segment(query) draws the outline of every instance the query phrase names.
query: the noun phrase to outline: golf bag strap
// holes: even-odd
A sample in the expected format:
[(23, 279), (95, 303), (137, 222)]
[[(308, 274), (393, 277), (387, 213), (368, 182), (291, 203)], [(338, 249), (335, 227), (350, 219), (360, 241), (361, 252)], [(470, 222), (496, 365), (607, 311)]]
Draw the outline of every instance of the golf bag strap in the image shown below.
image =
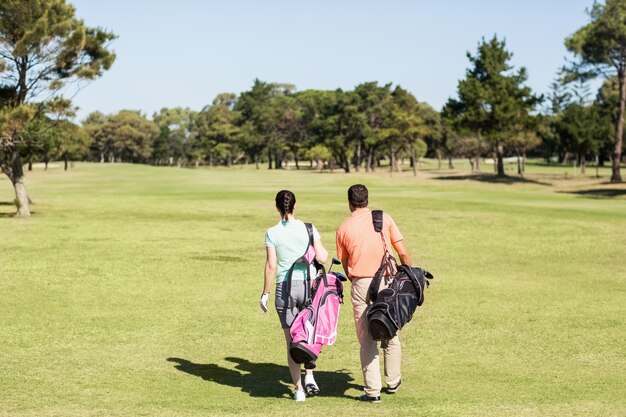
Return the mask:
[(382, 232), (383, 224), (383, 211), (381, 210), (375, 210), (371, 211), (374, 228), (377, 233), (381, 233)]
[(289, 304), (288, 307), (291, 308), (295, 306), (295, 299), (291, 296), (292, 286), (292, 276), (295, 266), (300, 265), (306, 266), (306, 279), (304, 280), (304, 284), (305, 288), (304, 295), (305, 301), (312, 297), (310, 297), (309, 290), (311, 282), (310, 269), (310, 265), (307, 261), (305, 257), (310, 247), (314, 246), (314, 240), (313, 227), (311, 223), (305, 223), (306, 228), (308, 236), (308, 243), (306, 248), (304, 254), (293, 263), (287, 273), (287, 288), (289, 296), (288, 301)]
[(372, 303), (376, 301), (376, 299), (382, 278), (387, 269), (391, 275), (398, 269), (397, 263), (394, 257), (389, 252), (383, 233), (383, 210), (372, 210), (372, 218), (374, 230), (380, 235), (383, 244), (384, 252), (379, 269), (376, 272), (368, 290), (370, 295), (370, 300)]

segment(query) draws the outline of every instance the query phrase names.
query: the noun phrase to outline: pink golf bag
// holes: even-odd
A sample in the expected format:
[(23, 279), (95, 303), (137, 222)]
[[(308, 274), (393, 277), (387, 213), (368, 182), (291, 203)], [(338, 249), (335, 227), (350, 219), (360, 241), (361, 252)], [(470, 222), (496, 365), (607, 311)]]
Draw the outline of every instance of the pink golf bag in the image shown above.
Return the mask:
[[(295, 363), (304, 363), (306, 369), (314, 369), (323, 345), (331, 345), (335, 342), (337, 335), (337, 329), (340, 306), (343, 302), (343, 283), (347, 279), (343, 274), (331, 272), (326, 273), (324, 266), (318, 265), (318, 273), (311, 289), (311, 296), (304, 309), (299, 312), (290, 328), (291, 339), (290, 354)], [(339, 260), (333, 259), (333, 264), (340, 264)]]

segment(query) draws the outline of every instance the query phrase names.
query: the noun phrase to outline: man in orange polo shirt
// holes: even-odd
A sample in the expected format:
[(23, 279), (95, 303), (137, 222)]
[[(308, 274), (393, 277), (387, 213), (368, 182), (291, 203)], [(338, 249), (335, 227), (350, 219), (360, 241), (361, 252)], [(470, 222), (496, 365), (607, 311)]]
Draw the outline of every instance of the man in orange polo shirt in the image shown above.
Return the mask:
[[(348, 188), (348, 200), (351, 214), (339, 227), (336, 232), (337, 257), (342, 261), (343, 267), (351, 282), (351, 297), (357, 337), (360, 344), (360, 358), (364, 379), (364, 394), (359, 397), (359, 400), (380, 403), (381, 379), (378, 344), (369, 334), (367, 320), (364, 312), (369, 303), (368, 290), (373, 277), (380, 266), (385, 250), (380, 234), (375, 231), (371, 212), (368, 207), (368, 190), (364, 185), (358, 184)], [(401, 384), (401, 345), (397, 334), (393, 339), (383, 342), (385, 377), (388, 393), (395, 393)], [(394, 247), (402, 264), (411, 265), (411, 260), (403, 242), (403, 237), (393, 219), (387, 213), (383, 213), (383, 235), (388, 249)]]

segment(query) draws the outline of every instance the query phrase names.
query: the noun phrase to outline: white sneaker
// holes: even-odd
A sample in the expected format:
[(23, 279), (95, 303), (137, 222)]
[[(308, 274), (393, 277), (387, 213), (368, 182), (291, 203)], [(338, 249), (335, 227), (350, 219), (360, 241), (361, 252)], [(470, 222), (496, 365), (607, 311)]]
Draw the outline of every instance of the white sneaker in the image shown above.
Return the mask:
[(304, 402), (306, 397), (306, 396), (304, 391), (296, 391), (294, 395), (294, 401), (299, 402)]

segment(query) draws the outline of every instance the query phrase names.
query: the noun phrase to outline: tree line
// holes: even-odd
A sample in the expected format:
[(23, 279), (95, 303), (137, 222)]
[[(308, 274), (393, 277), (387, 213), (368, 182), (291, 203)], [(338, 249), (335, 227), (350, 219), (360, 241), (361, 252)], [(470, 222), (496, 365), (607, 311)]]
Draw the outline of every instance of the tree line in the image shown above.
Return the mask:
[(511, 53), (503, 40), (495, 38), (482, 40), (475, 55), (468, 54), (470, 64), (465, 77), (458, 85), (457, 97), (450, 99), (439, 112), (401, 87), (373, 82), (362, 83), (350, 91), (296, 90), (293, 85), (255, 81), (251, 89), (240, 94), (221, 93), (208, 105), (199, 111), (183, 108), (164, 108), (149, 118), (139, 112), (125, 110), (113, 115), (93, 112), (79, 125), (64, 124), (49, 130), (50, 135), (39, 135), (41, 147), (27, 154), (27, 158), (47, 161), (51, 158), (68, 158), (104, 162), (126, 162), (176, 166), (228, 166), (245, 163), (266, 164), (269, 169), (280, 169), (290, 162), (298, 170), (303, 162), (316, 169), (342, 169), (346, 171), (373, 171), (383, 164), (393, 171), (399, 171), (403, 160), (416, 172), (421, 157), (435, 158), (451, 167), (453, 158), (468, 158), (474, 171), (481, 171), (481, 159), (493, 157), (495, 174), (504, 175), (504, 157), (517, 157), (519, 175), (524, 175), (526, 157), (543, 157), (547, 163), (574, 161), (584, 174), (588, 160), (600, 165), (612, 159), (619, 95), (619, 80), (615, 77), (609, 77), (597, 92), (591, 92), (587, 82), (561, 70), (545, 95), (536, 95), (525, 84), (527, 74), (524, 68), (516, 70), (510, 66)]
[[(227, 166), (248, 163), (280, 169), (291, 163), (298, 170), (304, 163), (313, 168), (371, 172), (382, 167), (399, 172), (406, 161), (416, 174), (420, 159), (427, 155), (452, 168), (453, 158), (469, 158), (473, 171), (480, 171), (483, 158), (493, 158), (495, 175), (504, 176), (504, 158), (517, 157), (518, 175), (524, 175), (526, 157), (542, 157), (549, 163), (575, 160), (583, 173), (589, 160), (599, 165), (612, 163), (612, 181), (619, 182), (626, 93), (626, 9), (626, 0), (607, 0), (605, 4), (595, 3), (589, 13), (590, 22), (564, 41), (576, 60), (568, 63), (558, 72), (550, 91), (540, 94), (527, 87), (527, 70), (511, 66), (512, 53), (501, 38), (481, 39), (475, 52), (467, 54), (469, 64), (464, 77), (458, 82), (456, 94), (438, 111), (399, 85), (365, 82), (350, 90), (296, 90), (294, 85), (255, 80), (251, 88), (239, 94), (221, 93), (203, 109), (165, 108), (149, 117), (138, 111), (125, 110), (114, 114), (90, 113), (79, 125), (70, 121), (74, 110), (63, 94), (67, 86), (80, 80), (97, 78), (114, 63), (115, 56), (108, 46), (115, 35), (103, 29), (87, 27), (76, 17), (74, 7), (62, 0), (7, 0), (0, 4), (0, 166), (15, 187), (18, 212), (28, 216), (28, 198), (23, 181), (23, 164), (63, 159), (67, 170), (70, 160), (142, 163), (169, 166)], [(606, 79), (598, 92), (591, 92), (587, 82), (602, 75)]]

